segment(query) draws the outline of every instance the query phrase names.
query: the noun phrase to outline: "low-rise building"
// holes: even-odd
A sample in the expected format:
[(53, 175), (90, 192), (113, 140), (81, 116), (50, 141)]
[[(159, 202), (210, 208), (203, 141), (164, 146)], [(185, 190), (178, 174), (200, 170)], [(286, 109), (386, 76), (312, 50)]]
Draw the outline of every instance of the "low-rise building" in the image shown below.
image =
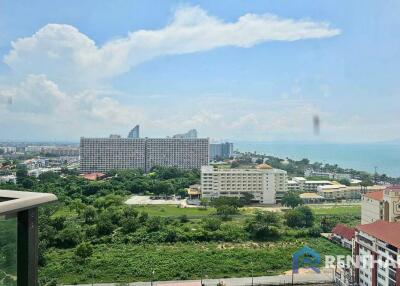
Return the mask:
[(81, 174), (80, 176), (85, 179), (91, 181), (95, 181), (103, 179), (106, 177), (106, 174), (99, 172), (93, 172), (95, 173)]
[(319, 186), (317, 189), (319, 194), (328, 200), (351, 199), (357, 199), (357, 200), (361, 198), (362, 187), (358, 186), (353, 187), (349, 187), (344, 185), (338, 184), (333, 185)]
[(254, 201), (263, 204), (275, 204), (278, 197), (282, 196), (287, 190), (287, 175), (286, 171), (278, 169), (274, 169), (270, 166), (266, 164), (260, 164), (256, 168), (248, 169), (228, 169), (218, 168), (211, 166), (203, 166), (201, 170), (201, 182), (202, 198), (216, 198), (221, 196), (242, 197), (245, 193), (249, 193), (253, 195)]
[(303, 177), (293, 177), (292, 179), (287, 182), (288, 187), (288, 191), (303, 192), (317, 192), (318, 187), (321, 186), (330, 185), (334, 185), (335, 183), (331, 181), (323, 180), (307, 180)]
[(301, 199), (302, 199), (305, 204), (322, 203), (325, 199), (324, 197), (319, 195), (315, 193), (303, 193), (299, 195)]
[(33, 169), (28, 171), (28, 175), (31, 176), (38, 177), (42, 174), (48, 172), (53, 172), (57, 173), (61, 172), (61, 168), (36, 168), (38, 169)]
[(0, 183), (11, 183), (16, 184), (16, 176), (14, 175), (6, 175), (4, 176), (0, 176)]
[(199, 184), (189, 186), (186, 190), (189, 197), (189, 200), (195, 200), (200, 199), (201, 195), (201, 185)]
[(352, 249), (352, 241), (355, 235), (355, 228), (352, 228), (342, 224), (337, 224), (332, 230), (330, 238), (331, 240), (345, 248)]

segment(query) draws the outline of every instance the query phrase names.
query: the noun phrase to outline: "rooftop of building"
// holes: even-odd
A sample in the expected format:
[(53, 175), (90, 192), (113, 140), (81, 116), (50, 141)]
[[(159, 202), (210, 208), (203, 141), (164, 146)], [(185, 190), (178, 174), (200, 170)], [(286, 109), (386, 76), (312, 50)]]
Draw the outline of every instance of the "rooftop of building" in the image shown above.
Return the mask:
[(269, 165), (264, 163), (265, 164), (260, 164), (256, 166), (256, 169), (273, 169), (273, 167)]
[(81, 174), (81, 176), (85, 179), (91, 181), (95, 181), (99, 179), (104, 178), (106, 175), (104, 173), (98, 172), (93, 172), (95, 173)]
[(400, 222), (390, 222), (382, 220), (379, 220), (369, 224), (357, 225), (356, 229), (365, 233), (380, 240), (390, 244), (400, 249)]
[(332, 233), (340, 236), (345, 238), (349, 240), (353, 240), (351, 239), (354, 238), (355, 234), (355, 228), (349, 227), (345, 225), (341, 224), (337, 224), (332, 230)]
[(384, 191), (382, 190), (379, 190), (377, 191), (366, 192), (368, 193), (364, 194), (364, 197), (366, 197), (373, 200), (382, 201), (384, 197)]

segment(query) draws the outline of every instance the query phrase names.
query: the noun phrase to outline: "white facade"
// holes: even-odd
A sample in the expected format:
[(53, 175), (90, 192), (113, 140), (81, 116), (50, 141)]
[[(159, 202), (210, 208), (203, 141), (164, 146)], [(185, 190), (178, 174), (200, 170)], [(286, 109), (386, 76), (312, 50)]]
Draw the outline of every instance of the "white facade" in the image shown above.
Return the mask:
[(154, 166), (162, 166), (177, 167), (183, 169), (191, 169), (198, 168), (209, 163), (209, 138), (189, 139), (157, 138), (139, 138), (135, 139), (123, 138), (81, 138), (80, 145), (80, 155), (81, 171), (85, 173), (98, 172), (106, 172), (111, 170), (132, 169), (141, 169), (147, 172)]
[(293, 178), (287, 182), (289, 191), (308, 192), (317, 192), (317, 188), (320, 186), (330, 185), (334, 185), (334, 183), (330, 181), (324, 180), (315, 180), (317, 181), (311, 180), (306, 180), (305, 178), (301, 177), (295, 177)]
[(319, 194), (328, 200), (345, 199), (360, 199), (361, 197), (361, 191), (362, 191), (361, 187), (355, 186), (357, 187), (349, 187), (344, 185), (338, 184), (334, 184), (336, 185), (332, 185), (318, 186), (317, 188), (318, 194)]
[[(384, 235), (377, 237), (368, 232), (358, 230), (355, 235), (353, 256), (358, 252), (360, 264), (359, 269), (355, 269), (356, 275), (356, 282), (361, 286), (370, 286), (374, 285), (381, 286), (387, 285), (394, 286), (396, 285), (396, 277), (400, 282), (400, 277), (397, 277), (396, 272), (396, 268), (389, 264), (389, 261), (396, 261), (398, 255), (400, 255), (399, 251), (397, 247), (384, 240)], [(371, 263), (372, 260), (379, 261), (378, 263), (374, 264)], [(376, 227), (381, 227), (386, 228), (385, 226), (377, 224)], [(398, 226), (393, 226), (394, 228), (398, 228)], [(388, 263), (387, 266), (383, 263)]]
[(11, 183), (16, 184), (16, 176), (14, 175), (7, 175), (5, 176), (0, 176), (0, 183)]
[(216, 198), (222, 196), (241, 197), (246, 193), (250, 193), (254, 196), (254, 200), (264, 204), (276, 204), (276, 193), (283, 193), (287, 191), (287, 175), (286, 171), (271, 168), (265, 169), (260, 168), (252, 169), (216, 169), (211, 166), (202, 166), (201, 173), (202, 197), (207, 198)]
[(379, 220), (383, 220), (387, 221), (392, 222), (400, 221), (400, 187), (390, 186), (383, 190), (371, 192), (368, 192), (362, 196), (361, 213), (361, 223), (364, 224), (373, 222)]
[(381, 207), (382, 201), (379, 199), (375, 199), (366, 195), (363, 195), (361, 201), (361, 224), (365, 224), (374, 222), (383, 218), (383, 210), (382, 205)]

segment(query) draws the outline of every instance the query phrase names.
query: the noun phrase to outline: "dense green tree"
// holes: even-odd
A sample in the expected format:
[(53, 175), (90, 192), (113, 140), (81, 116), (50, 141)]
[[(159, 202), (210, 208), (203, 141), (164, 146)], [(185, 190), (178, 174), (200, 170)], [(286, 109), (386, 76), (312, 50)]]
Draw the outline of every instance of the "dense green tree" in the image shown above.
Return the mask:
[(313, 224), (315, 219), (311, 209), (307, 206), (300, 206), (286, 212), (285, 217), (287, 225), (291, 227), (311, 227)]
[(85, 208), (82, 214), (84, 220), (86, 224), (91, 224), (95, 222), (97, 216), (97, 212), (96, 208), (90, 205), (86, 207)]
[(277, 213), (271, 212), (257, 212), (254, 218), (250, 219), (247, 223), (246, 228), (252, 238), (258, 240), (267, 240), (275, 238), (280, 235), (277, 226), (279, 225), (280, 219)]
[(285, 193), (281, 201), (282, 205), (294, 208), (304, 203), (303, 201), (297, 193), (293, 192), (288, 192), (286, 193)]
[(238, 208), (232, 205), (219, 205), (217, 206), (216, 207), (217, 215), (221, 217), (223, 220), (227, 220), (228, 219), (233, 215), (237, 214), (238, 212)]
[(348, 186), (352, 185), (351, 184), (350, 180), (346, 178), (343, 178), (338, 181), (338, 182), (343, 185)]
[(18, 184), (22, 184), (23, 180), (26, 180), (24, 179), (28, 178), (28, 171), (26, 166), (21, 164), (18, 164), (16, 168), (16, 174), (17, 182)]
[(93, 248), (91, 244), (87, 242), (82, 242), (76, 247), (75, 252), (75, 256), (79, 259), (84, 260), (90, 257), (93, 253)]
[(202, 220), (203, 226), (203, 227), (205, 230), (214, 231), (219, 230), (221, 226), (222, 222), (219, 218), (211, 217), (207, 217)]

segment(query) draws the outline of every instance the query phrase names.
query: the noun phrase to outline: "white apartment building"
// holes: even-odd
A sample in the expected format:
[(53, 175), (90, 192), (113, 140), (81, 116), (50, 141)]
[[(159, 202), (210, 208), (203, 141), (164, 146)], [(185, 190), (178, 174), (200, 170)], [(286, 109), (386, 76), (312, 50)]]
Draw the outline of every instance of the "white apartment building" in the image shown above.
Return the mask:
[(250, 193), (254, 196), (254, 200), (262, 204), (275, 204), (276, 202), (277, 195), (285, 193), (287, 190), (287, 172), (283, 170), (273, 168), (266, 164), (262, 164), (253, 169), (219, 169), (212, 166), (203, 166), (201, 169), (201, 179), (202, 197), (207, 198), (216, 198), (222, 196), (241, 197), (246, 193)]
[(87, 173), (98, 172), (106, 172), (111, 170), (132, 169), (141, 169), (148, 173), (153, 166), (162, 166), (177, 167), (183, 169), (191, 169), (198, 168), (209, 163), (209, 138), (192, 139), (154, 138), (81, 138), (80, 145), (80, 162), (81, 172)]
[(292, 179), (287, 182), (288, 187), (288, 191), (307, 192), (317, 192), (317, 188), (320, 186), (330, 185), (334, 185), (335, 183), (330, 181), (324, 180), (307, 180), (303, 177), (293, 177)]
[(400, 186), (380, 186), (380, 188), (385, 188), (380, 190), (365, 193), (362, 197), (361, 203), (361, 223), (364, 224), (373, 222), (379, 220), (383, 220), (391, 222), (395, 222), (400, 221)]
[[(358, 255), (360, 264), (358, 268), (354, 267), (354, 279), (357, 284), (355, 285), (366, 286), (382, 286), (387, 285), (392, 286), (399, 285), (400, 281), (400, 273), (399, 268), (394, 265), (390, 265), (389, 261), (397, 262), (397, 258), (400, 254), (399, 252), (400, 244), (400, 223), (394, 222), (389, 222), (380, 220), (369, 224), (360, 225), (356, 227), (356, 232), (354, 242), (353, 254), (354, 258)], [(371, 260), (377, 261), (381, 261), (381, 263), (371, 263)], [(384, 263), (388, 263), (386, 266)]]

